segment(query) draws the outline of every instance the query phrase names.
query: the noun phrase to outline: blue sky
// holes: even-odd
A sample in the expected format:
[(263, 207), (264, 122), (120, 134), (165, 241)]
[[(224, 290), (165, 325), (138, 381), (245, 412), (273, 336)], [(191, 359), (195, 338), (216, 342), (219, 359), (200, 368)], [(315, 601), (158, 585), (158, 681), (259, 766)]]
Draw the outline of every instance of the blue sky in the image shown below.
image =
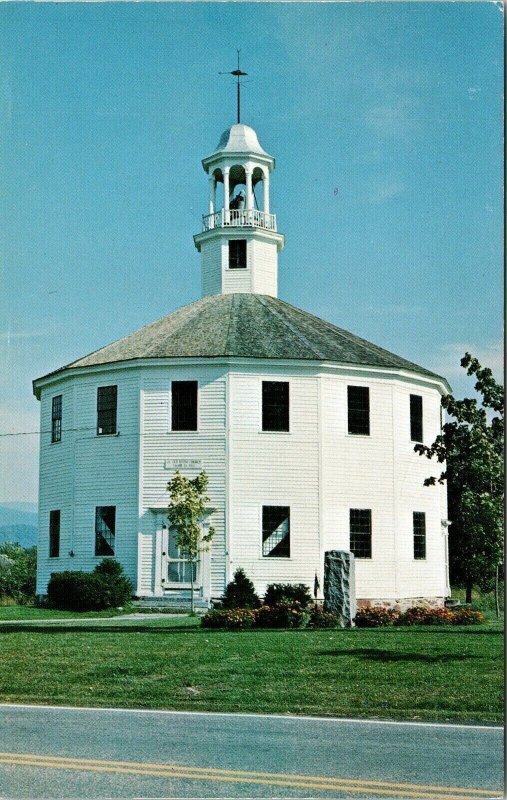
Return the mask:
[[(471, 388), (458, 363), (467, 348), (498, 372), (502, 366), (503, 218), (502, 204), (503, 8), (494, 2), (337, 3), (138, 3), (0, 3), (0, 104), (2, 201), (0, 327), (0, 433), (38, 430), (38, 403), (31, 395), (31, 380), (140, 327), (200, 297), (199, 257), (192, 240), (207, 209), (207, 181), (199, 160), (213, 150), (223, 129), (235, 121), (234, 83), (218, 72), (234, 68), (237, 46), (249, 77), (243, 91), (243, 121), (256, 129), (263, 147), (278, 159), (272, 182), (272, 207), (287, 243), (280, 259), (280, 297), (447, 377), (460, 397)], [(37, 436), (0, 437), (0, 501), (35, 501), (37, 496)]]

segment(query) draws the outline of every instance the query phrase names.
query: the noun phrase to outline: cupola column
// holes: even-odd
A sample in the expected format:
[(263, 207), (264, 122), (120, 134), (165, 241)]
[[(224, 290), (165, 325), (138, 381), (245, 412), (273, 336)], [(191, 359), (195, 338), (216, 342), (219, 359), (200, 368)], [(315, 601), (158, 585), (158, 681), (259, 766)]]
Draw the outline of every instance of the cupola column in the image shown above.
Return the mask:
[(246, 194), (246, 210), (252, 210), (253, 206), (253, 200), (252, 177), (252, 169), (249, 165), (245, 165)]
[(229, 177), (230, 167), (226, 166), (223, 171), (224, 193), (224, 208), (227, 212), (229, 209), (230, 192), (229, 183)]
[(269, 172), (266, 170), (263, 175), (263, 210), (267, 215), (270, 211), (269, 202)]
[(209, 179), (209, 214), (214, 214), (215, 212), (216, 186), (215, 178), (213, 174), (210, 174)]

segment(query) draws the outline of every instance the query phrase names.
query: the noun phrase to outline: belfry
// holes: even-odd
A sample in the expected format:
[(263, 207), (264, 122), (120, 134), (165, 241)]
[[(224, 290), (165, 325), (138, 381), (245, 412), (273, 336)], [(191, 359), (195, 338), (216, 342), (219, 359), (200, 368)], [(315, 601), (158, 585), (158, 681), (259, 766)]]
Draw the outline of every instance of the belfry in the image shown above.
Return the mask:
[(203, 217), (203, 231), (194, 236), (195, 244), (201, 255), (202, 294), (249, 292), (277, 296), (278, 254), (284, 245), (284, 236), (277, 231), (276, 215), (270, 212), (270, 175), (275, 167), (275, 159), (266, 153), (259, 143), (256, 132), (249, 126), (238, 123), (227, 129), (222, 135), (215, 151), (201, 162), (209, 180), (209, 210)]

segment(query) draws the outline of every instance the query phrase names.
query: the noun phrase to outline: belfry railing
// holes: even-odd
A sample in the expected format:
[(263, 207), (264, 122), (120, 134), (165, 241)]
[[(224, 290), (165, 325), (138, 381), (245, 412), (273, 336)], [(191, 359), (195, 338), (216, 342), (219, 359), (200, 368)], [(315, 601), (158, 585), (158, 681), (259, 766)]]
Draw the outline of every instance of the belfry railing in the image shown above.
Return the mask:
[(277, 231), (276, 222), (276, 215), (253, 209), (246, 210), (242, 209), (223, 209), (217, 212), (203, 216), (203, 231), (208, 231), (215, 228), (228, 227), (255, 227), (273, 231)]

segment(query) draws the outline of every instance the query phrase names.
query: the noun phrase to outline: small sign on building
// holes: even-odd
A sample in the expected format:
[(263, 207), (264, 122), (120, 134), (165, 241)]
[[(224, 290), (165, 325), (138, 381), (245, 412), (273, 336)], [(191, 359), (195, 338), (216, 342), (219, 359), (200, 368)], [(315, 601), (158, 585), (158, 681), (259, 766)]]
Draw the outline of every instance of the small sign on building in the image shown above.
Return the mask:
[(192, 470), (201, 471), (203, 467), (201, 460), (197, 459), (164, 459), (164, 469), (173, 471)]

